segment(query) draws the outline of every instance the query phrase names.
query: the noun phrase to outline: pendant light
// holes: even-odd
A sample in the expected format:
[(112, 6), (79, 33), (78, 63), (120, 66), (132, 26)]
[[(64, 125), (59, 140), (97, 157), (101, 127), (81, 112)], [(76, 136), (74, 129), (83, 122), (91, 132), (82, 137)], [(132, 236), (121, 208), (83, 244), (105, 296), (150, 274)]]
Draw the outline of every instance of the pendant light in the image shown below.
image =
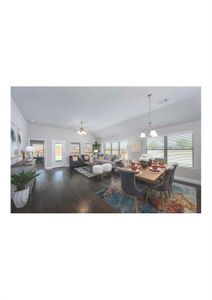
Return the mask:
[[(149, 137), (157, 137), (158, 135), (156, 130), (154, 129), (152, 129), (151, 113), (151, 98), (152, 94), (149, 94), (147, 95), (149, 99), (149, 120), (148, 124), (149, 128)], [(140, 138), (146, 138), (146, 134), (147, 133), (143, 132), (140, 134)]]
[(81, 124), (80, 129), (76, 132), (81, 135), (86, 135), (86, 131), (83, 126), (83, 122), (81, 122)]

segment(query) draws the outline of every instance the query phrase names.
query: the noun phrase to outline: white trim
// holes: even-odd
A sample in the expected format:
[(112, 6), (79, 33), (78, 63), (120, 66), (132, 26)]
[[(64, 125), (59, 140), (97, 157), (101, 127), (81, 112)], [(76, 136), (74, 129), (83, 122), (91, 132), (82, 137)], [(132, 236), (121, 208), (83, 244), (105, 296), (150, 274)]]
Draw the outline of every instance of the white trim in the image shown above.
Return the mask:
[(28, 145), (30, 145), (30, 141), (32, 140), (37, 141), (43, 141), (44, 143), (44, 168), (47, 169), (46, 164), (47, 166), (47, 143), (46, 139), (42, 138), (28, 138)]
[(184, 181), (184, 182), (196, 184), (201, 185), (201, 180), (198, 180), (187, 178), (175, 176), (175, 179), (180, 181)]

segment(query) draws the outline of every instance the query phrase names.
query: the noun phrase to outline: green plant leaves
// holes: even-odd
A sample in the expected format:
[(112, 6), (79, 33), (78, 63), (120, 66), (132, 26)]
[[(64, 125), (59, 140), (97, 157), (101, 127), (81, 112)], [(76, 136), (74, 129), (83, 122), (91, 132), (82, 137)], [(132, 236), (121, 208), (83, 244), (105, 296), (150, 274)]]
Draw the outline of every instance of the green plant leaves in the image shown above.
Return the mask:
[(34, 178), (40, 175), (40, 174), (35, 171), (31, 171), (25, 172), (23, 171), (18, 174), (12, 174), (11, 177), (11, 183), (16, 186), (18, 191), (23, 190), (24, 190), (27, 183)]

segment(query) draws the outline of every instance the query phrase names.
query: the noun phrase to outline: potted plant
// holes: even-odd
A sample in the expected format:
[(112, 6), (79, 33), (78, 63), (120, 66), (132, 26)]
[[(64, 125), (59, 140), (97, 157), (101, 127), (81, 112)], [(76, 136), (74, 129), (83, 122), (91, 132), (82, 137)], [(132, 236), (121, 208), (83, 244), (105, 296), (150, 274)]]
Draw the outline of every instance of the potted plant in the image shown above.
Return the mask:
[(11, 177), (11, 183), (16, 186), (17, 190), (14, 192), (13, 199), (14, 203), (17, 208), (21, 208), (21, 207), (25, 206), (28, 200), (29, 194), (29, 186), (26, 186), (27, 183), (31, 180), (39, 175), (36, 171), (30, 171), (26, 172), (22, 171), (21, 173), (17, 174), (12, 174)]
[(98, 150), (99, 151), (101, 147), (101, 144), (96, 141), (92, 144), (93, 152), (96, 150)]

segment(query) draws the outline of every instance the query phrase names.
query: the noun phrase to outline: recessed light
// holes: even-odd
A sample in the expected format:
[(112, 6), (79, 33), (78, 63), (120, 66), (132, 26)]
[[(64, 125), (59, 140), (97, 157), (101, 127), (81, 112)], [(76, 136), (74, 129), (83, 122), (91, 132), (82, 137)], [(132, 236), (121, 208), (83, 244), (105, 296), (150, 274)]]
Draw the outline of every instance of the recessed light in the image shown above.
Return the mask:
[(33, 124), (34, 120), (33, 119), (30, 120)]

